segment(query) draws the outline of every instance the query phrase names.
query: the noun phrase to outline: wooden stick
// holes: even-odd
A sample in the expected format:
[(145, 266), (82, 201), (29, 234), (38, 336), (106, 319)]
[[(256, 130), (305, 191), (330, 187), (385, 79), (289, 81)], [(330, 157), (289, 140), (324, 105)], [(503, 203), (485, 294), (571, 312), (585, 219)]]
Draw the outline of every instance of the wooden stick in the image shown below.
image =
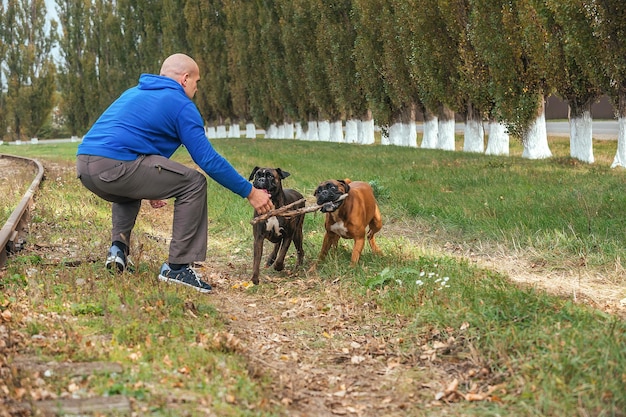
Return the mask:
[[(302, 214), (317, 211), (321, 209), (324, 205), (316, 205), (290, 210), (289, 209), (295, 205), (306, 200), (304, 198), (297, 201), (279, 208), (272, 210), (267, 213), (258, 216), (252, 219), (250, 222), (253, 225), (261, 221), (263, 221), (273, 216), (286, 217), (291, 217)], [(349, 195), (346, 193), (337, 198), (336, 202), (344, 200)]]
[(297, 209), (292, 210), (285, 212), (280, 215), (282, 217), (292, 217), (297, 215), (316, 211), (322, 208), (322, 206), (318, 205), (314, 205), (312, 206), (304, 207)]
[(274, 209), (264, 214), (257, 216), (251, 221), (251, 225), (267, 219), (271, 217), (287, 211), (296, 205), (300, 203), (305, 202), (304, 198), (301, 199), (296, 201), (292, 203), (286, 205), (279, 208)]

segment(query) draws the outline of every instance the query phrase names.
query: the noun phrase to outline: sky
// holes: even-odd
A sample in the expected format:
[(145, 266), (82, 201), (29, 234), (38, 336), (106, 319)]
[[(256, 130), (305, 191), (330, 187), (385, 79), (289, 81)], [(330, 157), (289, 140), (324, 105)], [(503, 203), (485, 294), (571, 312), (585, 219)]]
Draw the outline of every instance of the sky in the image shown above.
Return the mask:
[[(58, 21), (58, 15), (56, 9), (56, 1), (54, 0), (45, 0), (46, 9), (48, 17), (49, 20), (54, 19)], [(54, 60), (58, 63), (60, 59), (60, 52), (57, 47), (52, 50), (54, 51), (53, 52)], [(61, 30), (60, 26), (59, 28), (59, 32)]]
[(54, 0), (45, 0), (45, 3), (47, 11), (49, 18), (57, 18), (56, 7), (56, 1)]

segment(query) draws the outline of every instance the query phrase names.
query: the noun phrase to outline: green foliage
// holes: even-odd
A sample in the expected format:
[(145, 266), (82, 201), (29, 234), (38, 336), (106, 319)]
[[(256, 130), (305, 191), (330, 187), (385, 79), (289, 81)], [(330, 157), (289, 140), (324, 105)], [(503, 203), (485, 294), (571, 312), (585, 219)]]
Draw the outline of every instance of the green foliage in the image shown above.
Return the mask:
[(71, 309), (72, 315), (90, 315), (103, 316), (105, 312), (103, 306), (92, 303), (88, 303), (84, 304), (77, 303), (72, 305)]
[[(624, 4), (618, 0), (604, 2), (540, 0), (449, 0), (427, 1), (335, 0), (331, 1), (275, 0), (258, 2), (232, 1), (167, 0), (162, 2), (124, 0), (113, 2), (94, 0), (80, 2), (56, 1), (59, 21), (46, 22), (44, 0), (25, 2), (12, 1), (2, 5), (0, 63), (3, 73), (0, 100), (0, 132), (11, 139), (50, 134), (46, 122), (57, 103), (68, 134), (82, 136), (105, 108), (144, 72), (157, 73), (164, 57), (175, 52), (189, 53), (199, 63), (203, 80), (195, 101), (209, 124), (253, 121), (260, 127), (291, 121), (367, 119), (371, 117), (383, 128), (394, 122), (411, 120), (417, 111), (437, 112), (442, 106), (472, 118), (491, 116), (505, 122), (513, 135), (523, 138), (541, 108), (543, 97), (555, 92), (568, 101), (575, 116), (586, 109), (601, 94), (609, 94), (618, 109), (626, 67), (623, 50)], [(51, 53), (56, 45), (61, 55), (57, 69)], [(53, 96), (58, 86), (62, 98), (56, 101)]]
[(21, 274), (15, 273), (13, 274), (8, 274), (4, 277), (0, 277), (0, 287), (5, 288), (11, 286), (15, 286), (24, 287), (28, 285), (28, 282), (25, 276)]
[[(7, 82), (6, 89), (1, 88), (2, 104), (7, 114), (6, 124), (10, 129), (10, 139), (17, 140), (34, 137), (45, 122), (54, 104), (53, 100), (55, 89), (55, 69), (51, 55), (52, 48), (56, 41), (56, 22), (49, 26), (49, 33), (46, 33), (46, 9), (44, 0), (35, 0), (28, 2), (8, 1), (4, 15), (3, 28), (0, 32), (0, 43), (4, 43), (5, 54), (0, 59), (3, 80)], [(7, 130), (1, 130), (0, 139), (4, 136)]]

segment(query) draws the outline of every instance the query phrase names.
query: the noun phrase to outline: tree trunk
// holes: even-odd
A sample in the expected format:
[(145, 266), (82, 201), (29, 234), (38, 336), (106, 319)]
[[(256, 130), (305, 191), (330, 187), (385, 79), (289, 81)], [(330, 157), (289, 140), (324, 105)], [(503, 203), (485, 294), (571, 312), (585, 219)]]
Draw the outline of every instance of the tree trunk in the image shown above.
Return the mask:
[(318, 125), (317, 121), (310, 120), (312, 121), (308, 121), (307, 127), (306, 138), (307, 140), (312, 141), (319, 141), (318, 126)]
[(342, 143), (344, 142), (343, 129), (343, 125), (342, 120), (337, 120), (335, 121), (330, 123), (330, 140), (331, 142)]
[(294, 139), (294, 127), (293, 122), (290, 121), (283, 123), (283, 134), (284, 138), (289, 139)]
[(265, 138), (270, 139), (275, 139), (277, 138), (278, 128), (276, 124), (275, 123), (271, 123), (266, 129)]
[(435, 149), (437, 144), (438, 130), (438, 117), (427, 109), (424, 112), (423, 135), (421, 144), (421, 148), (426, 149)]
[(358, 143), (358, 127), (359, 121), (356, 119), (350, 119), (346, 121), (345, 133), (345, 137), (344, 139), (346, 143)]
[(543, 159), (551, 157), (552, 155), (548, 145), (545, 117), (545, 109), (543, 96), (541, 97), (541, 101), (536, 119), (527, 130), (523, 139), (524, 147), (522, 155), (523, 158), (534, 159)]
[(240, 138), (240, 127), (238, 123), (231, 123), (231, 124), (228, 131), (228, 137), (231, 138)]
[(374, 121), (370, 111), (368, 111), (366, 116), (361, 119), (358, 125), (358, 144), (375, 144), (374, 129)]
[(275, 135), (275, 139), (284, 139), (286, 138), (285, 127), (284, 123), (279, 124), (281, 125), (274, 125), (276, 126)]
[(592, 132), (591, 101), (581, 105), (574, 103), (570, 106), (570, 117), (569, 121), (570, 127), (570, 156), (585, 162), (590, 163), (594, 163)]
[(256, 137), (256, 128), (255, 124), (250, 122), (246, 124), (246, 138), (251, 139), (255, 139)]
[(321, 120), (317, 122), (318, 128), (318, 140), (324, 142), (329, 142), (330, 140), (330, 124), (329, 120)]
[(417, 147), (417, 135), (415, 122), (416, 118), (416, 104), (410, 105), (403, 114), (403, 136), (401, 146), (413, 147)]
[(206, 136), (209, 140), (214, 139), (217, 137), (216, 134), (216, 130), (214, 126), (209, 126), (205, 127), (205, 134)]
[(481, 112), (472, 105), (470, 102), (467, 107), (467, 112), (465, 120), (464, 137), (464, 142), (463, 151), (467, 152), (484, 153), (484, 130), (482, 122)]
[(219, 124), (216, 129), (216, 137), (219, 138), (225, 138), (227, 137), (227, 133), (226, 126), (223, 124)]
[(618, 142), (617, 151), (613, 162), (610, 168), (614, 168), (618, 166), (622, 167), (626, 167), (626, 94), (620, 92), (618, 99)]
[(304, 130), (303, 132), (302, 124), (299, 122), (298, 121), (295, 125), (295, 139), (300, 140), (305, 140), (306, 138)]
[(455, 151), (455, 120), (454, 113), (451, 109), (444, 105), (441, 105), (438, 117), (438, 136), (436, 149)]
[(385, 145), (392, 144), (390, 145), (403, 146), (416, 147), (415, 113), (414, 108), (416, 106), (408, 106), (398, 111), (393, 124), (389, 128), (386, 135), (384, 131), (381, 140), (381, 144)]
[(491, 120), (489, 123), (488, 142), (487, 147), (485, 154), (490, 155), (502, 155), (509, 156), (509, 135), (507, 131), (506, 126), (499, 122), (495, 120)]

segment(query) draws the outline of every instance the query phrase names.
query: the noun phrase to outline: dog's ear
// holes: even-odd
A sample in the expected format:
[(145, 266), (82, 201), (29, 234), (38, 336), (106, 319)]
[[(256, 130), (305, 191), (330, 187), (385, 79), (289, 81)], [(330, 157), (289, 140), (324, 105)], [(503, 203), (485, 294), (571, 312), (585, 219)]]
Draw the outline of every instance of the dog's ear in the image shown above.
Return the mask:
[(344, 193), (348, 193), (350, 189), (349, 185), (348, 184), (352, 181), (348, 179), (346, 180), (336, 180), (340, 183), (344, 185)]
[(289, 172), (281, 170), (281, 168), (276, 168), (276, 170), (278, 173), (280, 178), (283, 179), (284, 179), (291, 175), (290, 174)]
[(250, 175), (248, 180), (253, 180), (255, 174), (260, 168), (261, 167), (255, 166)]
[(315, 190), (313, 194), (313, 196), (317, 196), (317, 195), (320, 191), (321, 190), (321, 186), (318, 186)]

